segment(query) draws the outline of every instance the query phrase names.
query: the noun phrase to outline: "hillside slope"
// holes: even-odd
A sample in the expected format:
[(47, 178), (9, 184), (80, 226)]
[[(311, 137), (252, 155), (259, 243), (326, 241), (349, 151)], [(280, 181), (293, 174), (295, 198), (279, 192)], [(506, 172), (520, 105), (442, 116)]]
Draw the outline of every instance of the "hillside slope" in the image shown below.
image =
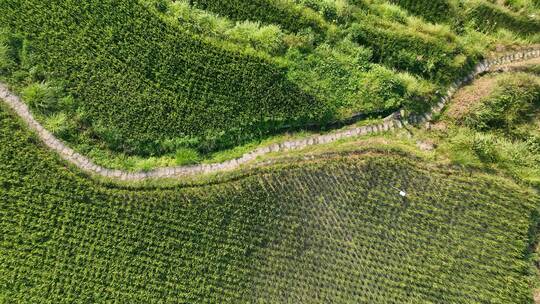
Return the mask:
[[(66, 141), (87, 153), (131, 157), (191, 155), (188, 162), (195, 162), (213, 152), (261, 140), (270, 135), (310, 124), (325, 126), (331, 121), (345, 119), (358, 114), (376, 117), (400, 108), (425, 109), (436, 100), (436, 95), (457, 78), (465, 74), (495, 46), (537, 42), (540, 27), (531, 5), (525, 5), (518, 13), (496, 4), (476, 1), (460, 6), (449, 0), (440, 6), (451, 8), (447, 19), (414, 16), (420, 11), (430, 14), (438, 10), (409, 1), (396, 1), (400, 6), (384, 1), (291, 1), (266, 0), (246, 1), (186, 1), (155, 0), (87, 1), (83, 6), (77, 1), (0, 0), (0, 35), (0, 80), (8, 82), (23, 95), (35, 113)], [(481, 20), (488, 20), (492, 26), (483, 28)]]

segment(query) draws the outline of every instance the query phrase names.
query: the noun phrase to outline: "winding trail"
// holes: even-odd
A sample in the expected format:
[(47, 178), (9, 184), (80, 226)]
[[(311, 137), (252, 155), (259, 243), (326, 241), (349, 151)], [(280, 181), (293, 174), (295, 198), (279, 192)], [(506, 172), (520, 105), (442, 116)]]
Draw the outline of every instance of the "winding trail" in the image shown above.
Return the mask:
[(220, 163), (210, 164), (203, 164), (160, 168), (149, 171), (132, 172), (108, 169), (95, 164), (88, 158), (76, 152), (54, 136), (41, 125), (33, 116), (28, 107), (19, 97), (12, 93), (4, 83), (0, 83), (0, 97), (24, 122), (31, 130), (35, 131), (46, 146), (57, 153), (66, 161), (76, 166), (83, 171), (107, 178), (124, 181), (141, 181), (149, 179), (168, 178), (176, 178), (192, 176), (203, 174), (222, 172), (235, 169), (242, 165), (254, 160), (259, 156), (273, 152), (287, 151), (299, 149), (313, 145), (330, 143), (341, 139), (389, 131), (402, 128), (408, 124), (421, 124), (432, 120), (433, 115), (440, 112), (458, 89), (472, 80), (478, 75), (492, 70), (494, 66), (540, 57), (540, 48), (525, 49), (493, 59), (488, 59), (481, 62), (465, 77), (453, 83), (444, 96), (440, 98), (438, 103), (425, 113), (420, 115), (410, 115), (406, 118), (399, 120), (399, 110), (384, 119), (383, 123), (376, 124), (360, 127), (350, 127), (323, 135), (314, 135), (304, 139), (293, 140), (258, 148), (245, 154), (241, 157)]

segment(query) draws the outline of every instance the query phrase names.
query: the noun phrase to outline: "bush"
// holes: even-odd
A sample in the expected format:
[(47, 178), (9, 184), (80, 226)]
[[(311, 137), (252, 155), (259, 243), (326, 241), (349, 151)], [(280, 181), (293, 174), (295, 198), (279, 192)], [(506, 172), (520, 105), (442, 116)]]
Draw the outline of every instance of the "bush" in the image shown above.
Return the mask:
[(28, 86), (22, 90), (21, 95), (24, 101), (28, 104), (31, 109), (36, 111), (41, 114), (48, 114), (57, 110), (59, 106), (59, 102), (58, 100), (60, 93), (58, 88), (52, 87), (45, 83), (35, 83)]
[(62, 112), (57, 112), (59, 113), (55, 113), (50, 116), (46, 117), (44, 125), (45, 128), (52, 133), (57, 136), (61, 137), (65, 136), (69, 129), (69, 123), (68, 118), (66, 114)]
[(255, 49), (264, 51), (270, 53), (276, 53), (279, 51), (284, 49), (284, 45), (283, 38), (284, 34), (278, 26), (272, 25), (268, 25), (270, 26), (261, 27), (253, 33), (253, 39), (255, 42)]
[(360, 83), (361, 84), (360, 99), (365, 102), (369, 103), (369, 107), (373, 110), (381, 109), (385, 110), (392, 109), (396, 109), (404, 103), (404, 98), (406, 91), (405, 84), (398, 78), (394, 72), (382, 66), (374, 65), (370, 71), (364, 74), (364, 76)]

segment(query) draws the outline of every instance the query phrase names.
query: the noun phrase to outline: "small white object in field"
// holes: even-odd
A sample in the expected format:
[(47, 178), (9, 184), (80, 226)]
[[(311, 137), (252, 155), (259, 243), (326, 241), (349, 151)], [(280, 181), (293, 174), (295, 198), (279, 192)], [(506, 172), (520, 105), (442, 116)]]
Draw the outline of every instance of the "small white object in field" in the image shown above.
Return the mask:
[(403, 197), (406, 197), (407, 195), (408, 194), (404, 191), (396, 187), (392, 186), (389, 186), (392, 188), (398, 191), (399, 191), (399, 195)]

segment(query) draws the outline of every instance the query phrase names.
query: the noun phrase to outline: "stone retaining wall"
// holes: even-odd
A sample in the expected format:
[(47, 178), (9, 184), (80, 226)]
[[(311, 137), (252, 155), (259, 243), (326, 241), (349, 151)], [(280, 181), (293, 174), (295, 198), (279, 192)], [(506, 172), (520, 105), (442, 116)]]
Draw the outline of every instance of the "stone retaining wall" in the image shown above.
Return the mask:
[(494, 66), (507, 63), (540, 57), (540, 48), (538, 49), (524, 49), (498, 58), (485, 60), (476, 65), (472, 72), (465, 77), (453, 83), (437, 104), (424, 114), (415, 114), (399, 119), (399, 110), (386, 118), (382, 123), (360, 127), (352, 127), (322, 135), (314, 135), (305, 139), (293, 140), (258, 148), (245, 154), (241, 157), (220, 163), (195, 165), (161, 168), (144, 172), (132, 172), (108, 169), (95, 164), (89, 159), (70, 148), (54, 136), (35, 120), (28, 107), (20, 98), (12, 93), (5, 84), (0, 83), (0, 98), (4, 100), (28, 126), (31, 130), (35, 131), (47, 147), (55, 151), (65, 160), (86, 172), (99, 175), (103, 177), (125, 181), (138, 181), (147, 179), (183, 177), (231, 170), (251, 161), (262, 155), (272, 152), (289, 151), (313, 145), (329, 143), (341, 139), (390, 131), (402, 128), (409, 124), (421, 124), (431, 121), (433, 115), (440, 113), (456, 91), (465, 84), (472, 80), (478, 75), (489, 71)]

